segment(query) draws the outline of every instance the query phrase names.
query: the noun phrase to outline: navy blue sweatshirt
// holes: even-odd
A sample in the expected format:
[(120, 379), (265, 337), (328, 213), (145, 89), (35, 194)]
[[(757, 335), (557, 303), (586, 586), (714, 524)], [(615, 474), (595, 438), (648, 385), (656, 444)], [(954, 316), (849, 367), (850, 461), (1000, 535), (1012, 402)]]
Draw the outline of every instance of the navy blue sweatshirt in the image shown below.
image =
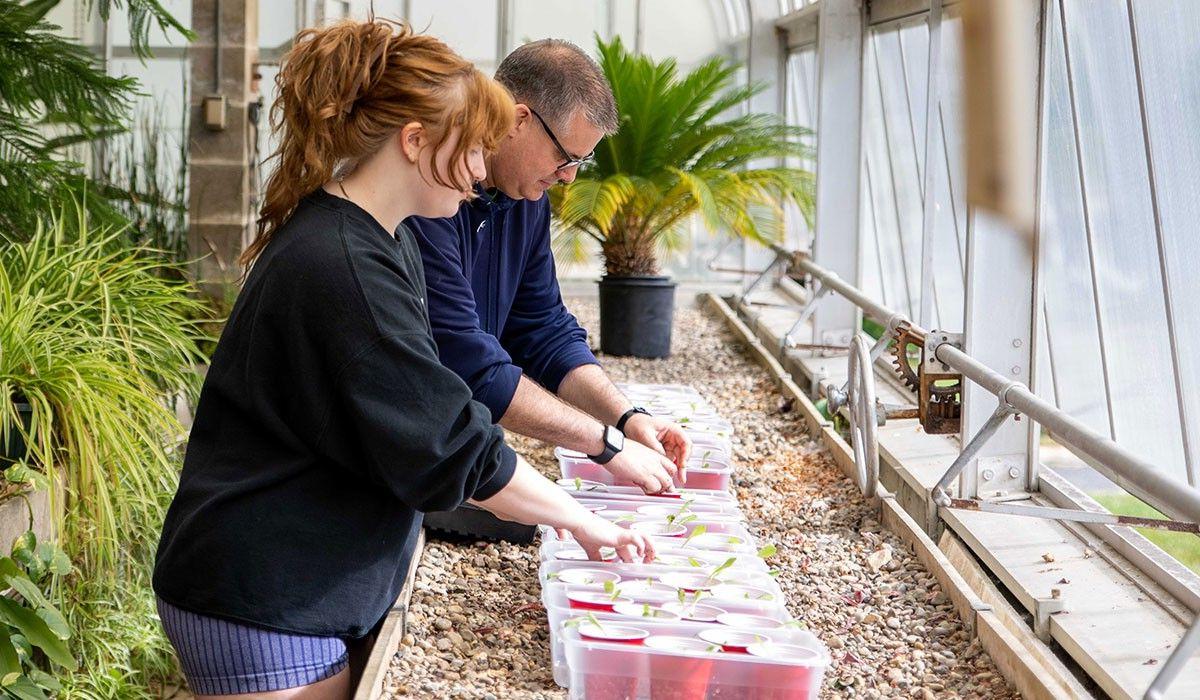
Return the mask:
[(438, 361), (427, 318), (419, 254), (412, 236), (401, 226), (396, 239), (358, 206), (319, 190), (305, 199), (264, 249), (240, 293), (216, 349), (200, 397), (178, 490), (167, 514), (152, 582), (159, 597), (184, 610), (291, 633), (352, 638), (365, 635), (392, 605), (404, 581), (425, 511), (452, 510), (467, 498), (488, 499), (510, 481), (517, 460), (484, 406), (472, 400), (468, 386)]
[(430, 320), (442, 363), (456, 372), (470, 387), (476, 400), (490, 408), (493, 420), (498, 422), (508, 408), (523, 372), (554, 393), (563, 379), (573, 368), (598, 362), (587, 345), (587, 334), (563, 305), (550, 244), (549, 197), (534, 201), (513, 199), (498, 191), (477, 189), (480, 197), (462, 206), (456, 216), (442, 219), (409, 218), (404, 222), (418, 240), (427, 282)]

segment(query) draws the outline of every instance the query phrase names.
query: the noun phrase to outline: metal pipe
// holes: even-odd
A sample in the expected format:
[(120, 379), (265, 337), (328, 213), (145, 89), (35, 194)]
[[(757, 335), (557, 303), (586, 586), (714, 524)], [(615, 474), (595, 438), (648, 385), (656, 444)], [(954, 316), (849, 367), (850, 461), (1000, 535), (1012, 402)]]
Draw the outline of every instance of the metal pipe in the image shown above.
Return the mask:
[[(834, 272), (824, 269), (805, 257), (800, 257), (792, 263), (798, 268), (806, 272), (853, 303), (875, 320), (884, 323), (897, 314), (864, 295), (861, 291), (843, 280)], [(793, 258), (797, 257), (789, 253), (788, 257)]]
[(999, 397), (1002, 402), (1042, 425), (1066, 448), (1119, 486), (1157, 508), (1170, 518), (1200, 523), (1200, 492), (1186, 487), (1163, 474), (1152, 464), (1126, 450), (1110, 439), (1096, 433), (1079, 421), (1038, 397), (1022, 384), (1007, 379), (952, 345), (942, 344), (934, 350), (937, 359)]
[[(1038, 422), (1063, 446), (1122, 488), (1145, 501), (1172, 519), (1200, 522), (1200, 491), (1189, 488), (1168, 477), (1149, 463), (1040, 398), (1021, 383), (1010, 380), (949, 343), (944, 343), (934, 348), (934, 357), (998, 397), (1002, 403)], [(892, 325), (903, 317), (868, 298), (859, 290), (843, 281), (834, 273), (816, 264), (805, 256), (792, 253), (772, 244), (773, 251), (791, 260), (794, 268), (802, 270), (852, 302), (875, 320)], [(923, 335), (929, 332), (907, 321), (910, 332)]]

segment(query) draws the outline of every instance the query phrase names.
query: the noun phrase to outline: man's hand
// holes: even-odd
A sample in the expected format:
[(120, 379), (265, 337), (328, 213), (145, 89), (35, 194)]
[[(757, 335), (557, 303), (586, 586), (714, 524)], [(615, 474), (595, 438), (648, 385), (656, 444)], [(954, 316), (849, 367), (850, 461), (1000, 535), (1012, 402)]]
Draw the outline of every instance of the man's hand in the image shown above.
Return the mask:
[(631, 482), (648, 494), (659, 493), (673, 488), (678, 469), (669, 459), (638, 442), (627, 440), (623, 449), (612, 458), (604, 467), (619, 480)]
[(626, 421), (624, 432), (627, 438), (634, 440), (668, 457), (678, 468), (677, 478), (681, 484), (686, 478), (685, 468), (692, 449), (692, 441), (680, 426), (666, 419), (642, 414), (635, 414)]

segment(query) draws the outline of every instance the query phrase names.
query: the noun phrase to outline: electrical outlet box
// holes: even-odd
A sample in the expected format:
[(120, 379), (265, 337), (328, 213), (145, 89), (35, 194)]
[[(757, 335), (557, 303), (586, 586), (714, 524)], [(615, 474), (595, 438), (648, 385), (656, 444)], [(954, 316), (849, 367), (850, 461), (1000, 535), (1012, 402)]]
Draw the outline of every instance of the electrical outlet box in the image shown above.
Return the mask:
[(215, 94), (204, 96), (202, 104), (202, 109), (203, 123), (205, 128), (211, 131), (221, 131), (225, 130), (227, 121), (226, 117), (228, 102), (226, 96), (221, 94)]

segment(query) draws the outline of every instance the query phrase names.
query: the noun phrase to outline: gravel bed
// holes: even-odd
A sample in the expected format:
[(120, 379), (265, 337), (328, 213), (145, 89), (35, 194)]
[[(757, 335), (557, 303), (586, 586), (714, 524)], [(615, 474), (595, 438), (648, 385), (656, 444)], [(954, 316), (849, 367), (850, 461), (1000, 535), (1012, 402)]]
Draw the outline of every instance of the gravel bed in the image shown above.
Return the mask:
[[(779, 551), (769, 562), (781, 570), (777, 580), (787, 597), (789, 610), (825, 642), (835, 660), (825, 677), (822, 697), (1019, 698), (962, 624), (934, 578), (895, 536), (885, 530), (823, 448), (806, 434), (803, 423), (719, 319), (689, 304), (676, 309), (672, 358), (660, 361), (602, 357), (606, 369), (616, 381), (693, 384), (735, 427), (736, 493), (759, 543), (775, 542)], [(539, 601), (536, 545), (428, 542), (417, 576), (407, 634), (387, 677), (385, 697), (562, 698), (567, 694), (551, 679), (547, 623)], [(558, 474), (551, 447), (517, 436), (510, 436), (513, 446), (548, 475)], [(569, 304), (586, 328), (599, 327), (595, 299), (574, 300)]]

